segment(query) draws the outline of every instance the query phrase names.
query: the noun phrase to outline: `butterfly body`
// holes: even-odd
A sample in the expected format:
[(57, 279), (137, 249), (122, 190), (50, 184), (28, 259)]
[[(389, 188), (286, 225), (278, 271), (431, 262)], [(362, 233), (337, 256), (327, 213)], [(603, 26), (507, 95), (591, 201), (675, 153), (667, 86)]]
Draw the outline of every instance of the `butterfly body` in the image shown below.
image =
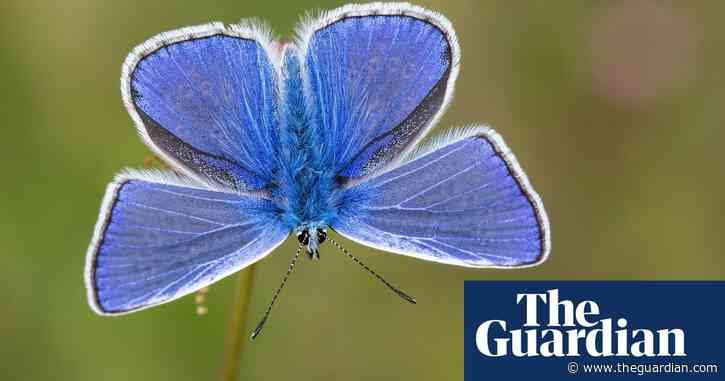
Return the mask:
[(451, 100), (459, 68), (460, 48), (450, 21), (438, 13), (405, 3), (373, 3), (346, 6), (303, 21), (294, 41), (281, 48), (267, 29), (248, 23), (229, 25), (213, 23), (163, 33), (136, 47), (123, 65), (121, 84), (122, 99), (144, 142), (175, 171), (124, 171), (107, 187), (95, 231), (87, 252), (85, 277), (90, 307), (102, 315), (126, 314), (173, 300), (204, 287), (264, 258), (292, 234), (314, 259), (319, 257), (319, 246), (327, 240), (353, 259), (327, 232), (331, 230), (364, 245), (428, 261), (475, 268), (508, 268), (534, 266), (546, 260), (550, 250), (550, 229), (542, 201), (499, 134), (482, 125), (447, 133), (420, 148), (417, 144), (437, 122)]
[[(314, 232), (318, 229), (326, 229), (344, 207), (342, 192), (333, 172), (334, 164), (331, 156), (328, 152), (330, 145), (326, 143), (325, 132), (316, 121), (309, 109), (304, 97), (302, 80), (298, 58), (288, 49), (284, 54), (284, 63), (282, 75), (284, 83), (281, 96), (283, 105), (278, 152), (278, 167), (270, 194), (279, 210), (279, 218), (290, 231), (297, 233), (307, 230)], [(312, 245), (315, 250), (315, 238), (313, 234)]]

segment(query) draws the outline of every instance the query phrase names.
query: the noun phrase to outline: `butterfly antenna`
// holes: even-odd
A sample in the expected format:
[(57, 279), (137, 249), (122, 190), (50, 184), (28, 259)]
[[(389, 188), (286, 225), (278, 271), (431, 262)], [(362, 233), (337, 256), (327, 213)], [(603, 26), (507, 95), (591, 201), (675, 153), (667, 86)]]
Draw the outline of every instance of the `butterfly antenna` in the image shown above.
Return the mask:
[(271, 301), (263, 317), (251, 334), (251, 339), (254, 340), (261, 332), (264, 326), (278, 297), (285, 285), (300, 255), (302, 249), (302, 245), (299, 245), (295, 254), (280, 285), (274, 293)]
[(416, 304), (416, 299), (399, 289), (394, 286), (387, 281), (380, 275), (366, 265), (362, 262), (356, 257), (350, 253), (340, 244), (336, 241), (330, 237), (326, 238), (342, 252), (365, 270), (376, 278), (391, 290), (399, 296), (412, 304)]

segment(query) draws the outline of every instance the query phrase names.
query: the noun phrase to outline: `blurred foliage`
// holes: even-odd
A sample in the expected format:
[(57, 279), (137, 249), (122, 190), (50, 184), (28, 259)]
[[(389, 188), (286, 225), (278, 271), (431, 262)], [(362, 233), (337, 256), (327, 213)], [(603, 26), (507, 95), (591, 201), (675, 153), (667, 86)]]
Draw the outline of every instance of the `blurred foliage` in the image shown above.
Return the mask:
[[(487, 122), (504, 136), (545, 201), (553, 229), (553, 254), (541, 267), (515, 271), (459, 269), (381, 253), (343, 240), (351, 250), (419, 300), (417, 307), (403, 303), (342, 256), (329, 249), (318, 263), (304, 261), (295, 272), (261, 339), (249, 346), (241, 366), (244, 379), (367, 380), (372, 378), (431, 380), (462, 379), (463, 279), (723, 279), (725, 272), (723, 145), (725, 108), (725, 26), (720, 19), (725, 10), (722, 2), (564, 1), (560, 2), (438, 1), (421, 3), (445, 13), (456, 27), (464, 52), (455, 101), (436, 131), (473, 122)], [(0, 318), (0, 378), (7, 380), (194, 380), (216, 378), (219, 369), (233, 282), (228, 279), (210, 288), (207, 316), (195, 317), (193, 297), (138, 314), (117, 318), (98, 318), (86, 305), (82, 276), (85, 254), (106, 182), (123, 166), (141, 166), (148, 151), (138, 139), (118, 94), (120, 64), (132, 47), (160, 31), (217, 20), (231, 23), (252, 16), (268, 20), (280, 35), (289, 36), (299, 16), (307, 10), (338, 6), (332, 1), (295, 1), (152, 2), (136, 0), (118, 2), (5, 0), (0, 7), (0, 109), (4, 118), (0, 143), (0, 166), (4, 175), (0, 197), (0, 273), (4, 306)], [(296, 245), (290, 240), (259, 266), (250, 317), (256, 321), (283, 273)]]

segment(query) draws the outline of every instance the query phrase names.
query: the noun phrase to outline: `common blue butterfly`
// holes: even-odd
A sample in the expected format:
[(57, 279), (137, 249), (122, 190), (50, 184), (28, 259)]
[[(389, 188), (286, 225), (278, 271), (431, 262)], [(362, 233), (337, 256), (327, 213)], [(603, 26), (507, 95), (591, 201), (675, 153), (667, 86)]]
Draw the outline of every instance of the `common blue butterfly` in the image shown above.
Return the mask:
[[(327, 235), (328, 228), (362, 245), (439, 263), (478, 268), (531, 266), (545, 261), (550, 249), (550, 231), (543, 204), (501, 137), (483, 125), (447, 133), (421, 148), (415, 146), (438, 121), (451, 99), (459, 67), (460, 47), (449, 20), (437, 13), (405, 3), (349, 5), (303, 21), (292, 44), (279, 45), (267, 28), (248, 23), (229, 25), (213, 23), (162, 33), (135, 48), (123, 65), (121, 87), (123, 100), (144, 142), (175, 170), (125, 170), (108, 186), (85, 264), (89, 304), (98, 314), (115, 315), (129, 313), (177, 299), (255, 263), (273, 251), (292, 232), (300, 243), (295, 260), (303, 248), (315, 259), (320, 245), (327, 239), (353, 259), (362, 264)], [(415, 301), (383, 280), (386, 285), (408, 300)]]

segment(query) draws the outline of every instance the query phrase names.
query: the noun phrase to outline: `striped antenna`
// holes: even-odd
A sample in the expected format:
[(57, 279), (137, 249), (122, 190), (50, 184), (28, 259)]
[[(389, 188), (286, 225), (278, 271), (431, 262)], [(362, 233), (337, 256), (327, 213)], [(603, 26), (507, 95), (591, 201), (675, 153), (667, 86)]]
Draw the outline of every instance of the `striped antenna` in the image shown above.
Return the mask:
[(340, 244), (336, 241), (330, 237), (326, 238), (335, 246), (347, 256), (369, 273), (402, 298), (412, 304), (416, 304), (416, 299), (394, 286), (387, 281), (381, 276), (362, 262), (356, 257), (350, 253)]
[(279, 287), (274, 293), (271, 301), (263, 317), (251, 334), (251, 339), (254, 340), (261, 332), (264, 326), (278, 297), (285, 285), (300, 255), (303, 245), (299, 244), (296, 253), (292, 260), (282, 281)]

